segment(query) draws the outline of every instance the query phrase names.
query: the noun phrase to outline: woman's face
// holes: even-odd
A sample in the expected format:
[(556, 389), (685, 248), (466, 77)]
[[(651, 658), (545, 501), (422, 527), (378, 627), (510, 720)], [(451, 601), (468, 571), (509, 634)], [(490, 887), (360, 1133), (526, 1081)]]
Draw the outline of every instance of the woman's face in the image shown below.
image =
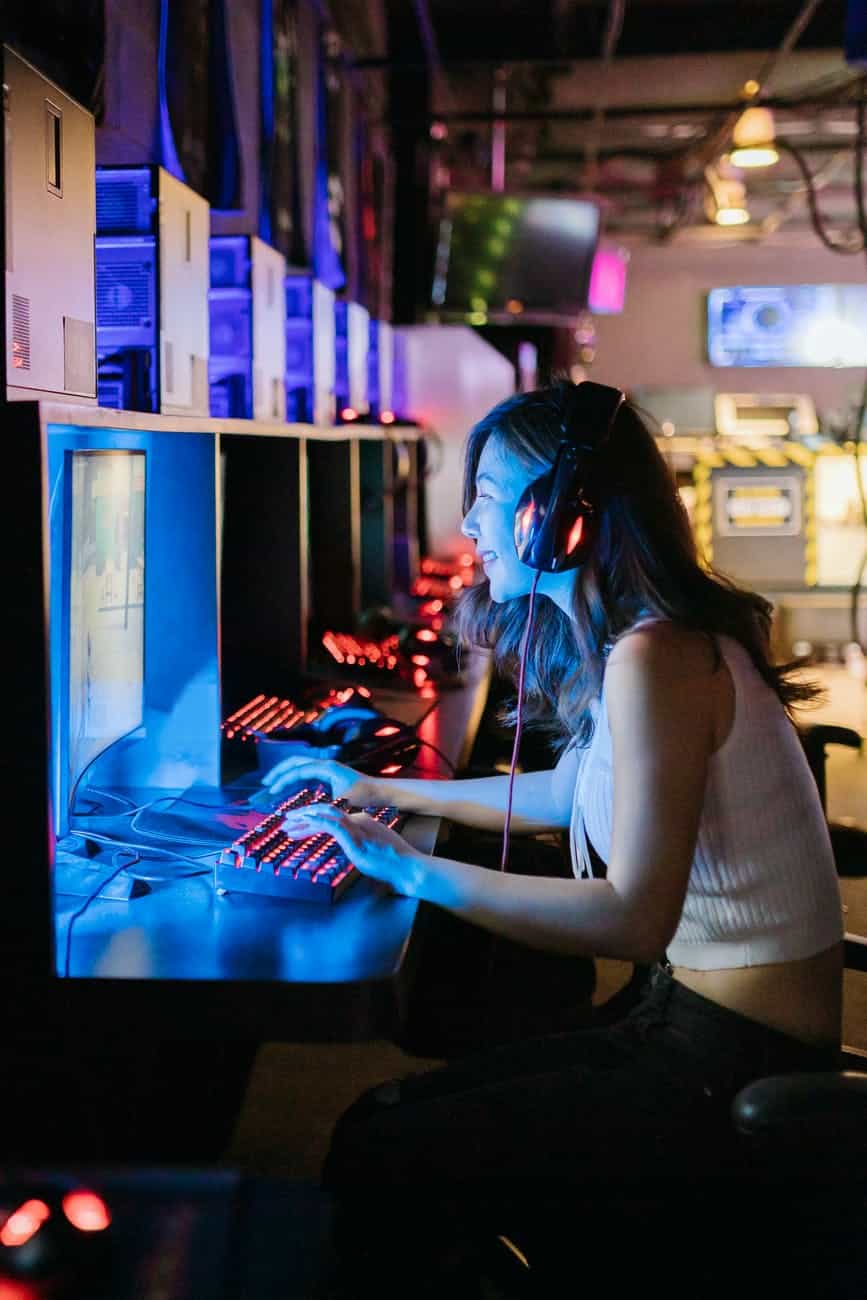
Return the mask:
[(522, 493), (535, 476), (522, 462), (506, 453), (499, 438), (490, 435), (481, 453), (476, 475), (474, 503), (462, 523), (462, 533), (474, 541), (489, 584), (492, 601), (501, 603), (529, 593), (534, 571), (519, 560), (514, 541), (515, 508)]
[[(529, 594), (535, 570), (519, 561), (514, 539), (514, 525), (516, 506), (524, 490), (534, 478), (544, 472), (544, 465), (533, 470), (504, 448), (499, 437), (490, 435), (482, 451), (476, 474), (475, 499), (462, 524), (462, 533), (474, 541), (488, 579), (491, 599), (498, 604)], [(569, 618), (573, 617), (574, 571), (567, 570), (557, 573), (542, 573), (537, 588), (540, 595), (549, 597)]]

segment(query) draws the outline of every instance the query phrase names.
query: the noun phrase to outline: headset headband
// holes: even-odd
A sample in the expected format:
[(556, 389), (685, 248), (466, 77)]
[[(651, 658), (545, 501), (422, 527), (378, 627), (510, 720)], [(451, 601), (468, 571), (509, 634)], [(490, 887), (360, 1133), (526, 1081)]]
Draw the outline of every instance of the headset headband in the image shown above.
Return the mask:
[[(583, 450), (593, 451), (603, 446), (609, 437), (616, 417), (626, 398), (623, 390), (591, 381), (585, 381), (578, 385), (570, 385), (563, 394), (562, 415), (560, 428), (563, 435), (572, 445)], [(603, 430), (596, 438), (591, 435), (589, 442), (580, 430), (585, 428)]]

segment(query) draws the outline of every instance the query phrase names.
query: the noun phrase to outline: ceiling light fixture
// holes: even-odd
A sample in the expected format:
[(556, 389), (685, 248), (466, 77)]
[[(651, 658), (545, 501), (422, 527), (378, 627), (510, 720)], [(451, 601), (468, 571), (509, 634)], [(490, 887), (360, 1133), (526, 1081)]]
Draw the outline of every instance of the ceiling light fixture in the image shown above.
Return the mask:
[(710, 192), (705, 203), (705, 211), (708, 219), (720, 226), (744, 225), (750, 221), (750, 215), (746, 205), (746, 189), (743, 183), (736, 179), (721, 176), (715, 168), (708, 166), (705, 170), (705, 177)]
[(773, 113), (769, 108), (754, 106), (744, 110), (734, 127), (733, 140), (734, 147), (730, 154), (730, 160), (733, 165), (744, 168), (767, 167), (779, 161), (779, 155), (775, 145), (775, 131)]

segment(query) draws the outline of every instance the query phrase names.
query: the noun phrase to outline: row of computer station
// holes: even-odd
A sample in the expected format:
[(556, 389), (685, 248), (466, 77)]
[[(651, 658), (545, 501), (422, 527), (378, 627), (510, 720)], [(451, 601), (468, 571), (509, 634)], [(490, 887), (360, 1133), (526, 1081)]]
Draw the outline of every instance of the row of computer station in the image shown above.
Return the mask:
[[(160, 166), (94, 166), (94, 118), (10, 48), (2, 50), (9, 108), (6, 246), (9, 341), (3, 417), (13, 493), (11, 526), (20, 546), (10, 587), (20, 647), (42, 646), (45, 656), (23, 654), (28, 681), (22, 727), (39, 742), (17, 796), (26, 812), (15, 853), (35, 865), (23, 875), (17, 955), (53, 998), (64, 976), (79, 987), (62, 996), (88, 1018), (97, 1004), (126, 1016), (130, 997), (163, 1026), (200, 1013), (214, 1024), (231, 1004), (249, 1032), (268, 1033), (248, 981), (273, 981), (285, 994), (269, 1030), (291, 1038), (290, 991), (327, 983), (345, 991), (348, 1009), (342, 1029), (325, 1013), (314, 1034), (382, 1032), (394, 1007), (386, 996), (372, 1020), (352, 1021), (358, 987), (380, 982), (390, 993), (403, 965), (415, 908), (363, 881), (333, 842), (287, 842), (262, 782), (266, 771), (288, 754), (327, 755), (367, 772), (448, 775), (465, 755), (488, 679), (483, 657), (458, 658), (449, 620), (454, 597), (476, 577), (472, 556), (442, 559), (426, 554), (426, 487), (436, 435), (403, 414), (399, 331), (334, 292), (254, 235), (212, 235), (208, 201)], [(321, 786), (285, 797), (323, 798)]]
[[(288, 755), (336, 759), (366, 773), (442, 778), (467, 768), (491, 684), (488, 655), (458, 648), (452, 622), (455, 600), (477, 577), (474, 555), (428, 553), (429, 476), (437, 461), (437, 434), (411, 417), (402, 329), (377, 319), (253, 234), (214, 234), (207, 200), (158, 164), (95, 166), (94, 117), (10, 48), (3, 46), (6, 341), (0, 395), (7, 490), (7, 636), (16, 654), (4, 721), (12, 747), (3, 942), (12, 1059), (4, 1102), (17, 1127), (6, 1148), (27, 1159), (210, 1158), (222, 1151), (258, 1044), (399, 1041), (424, 938), (423, 908), (361, 875), (331, 837), (289, 838), (281, 826), (286, 809), (331, 797), (327, 786), (299, 780), (273, 795), (264, 777)], [(747, 583), (784, 594), (784, 655), (813, 633), (805, 587), (838, 588), (850, 570), (851, 520), (823, 503), (853, 456), (822, 438), (807, 397), (693, 393), (681, 417), (682, 392), (632, 392), (657, 426), (704, 552)], [(182, 1192), (154, 1181), (148, 1203), (195, 1215), (201, 1242), (152, 1247), (224, 1267), (219, 1218), (236, 1214), (237, 1183), (228, 1178)], [(439, 821), (372, 806), (368, 811), (430, 853), (437, 842)], [(850, 639), (848, 594), (837, 601), (842, 641)], [(318, 1232), (317, 1208), (297, 1221)], [(201, 1280), (195, 1299), (218, 1292)], [(90, 1200), (73, 1214), (101, 1213)]]

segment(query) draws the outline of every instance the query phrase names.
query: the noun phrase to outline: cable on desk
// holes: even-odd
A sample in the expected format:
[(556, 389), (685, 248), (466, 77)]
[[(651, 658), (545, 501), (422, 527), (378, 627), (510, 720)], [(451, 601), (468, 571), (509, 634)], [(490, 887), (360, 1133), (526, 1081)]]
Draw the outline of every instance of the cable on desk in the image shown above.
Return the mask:
[(109, 798), (125, 805), (124, 811), (119, 813), (107, 813), (99, 811), (90, 812), (82, 811), (70, 808), (70, 816), (103, 817), (132, 816), (138, 810), (138, 806), (132, 800), (110, 791), (87, 787), (90, 791), (101, 800)]
[(137, 860), (144, 860), (143, 855), (156, 854), (169, 858), (173, 861), (190, 864), (196, 869), (188, 872), (167, 872), (163, 874), (140, 875), (135, 872), (129, 872), (135, 878), (152, 881), (171, 881), (209, 873), (210, 865), (204, 868), (201, 864), (212, 856), (219, 855), (220, 849), (211, 845), (211, 852), (197, 857), (172, 852), (154, 845), (142, 844), (83, 829), (74, 829), (69, 834), (85, 840), (91, 840), (95, 843), (132, 850), (137, 854)]
[[(432, 743), (416, 735), (416, 739), (419, 744), (430, 749), (440, 757), (448, 766), (453, 775), (456, 771), (456, 765), (442, 750)], [(414, 763), (412, 766), (418, 767)]]
[[(68, 978), (70, 974), (72, 929), (75, 922), (86, 910), (103, 889), (109, 884), (123, 871), (127, 869), (128, 864), (122, 864), (114, 869), (108, 876), (100, 880), (99, 884), (76, 911), (72, 913), (69, 919), (66, 936), (64, 968), (64, 976)], [(112, 863), (116, 862), (117, 852), (112, 855)], [(129, 850), (123, 849), (117, 851), (130, 854)], [(137, 860), (137, 855), (132, 853), (133, 862)]]

